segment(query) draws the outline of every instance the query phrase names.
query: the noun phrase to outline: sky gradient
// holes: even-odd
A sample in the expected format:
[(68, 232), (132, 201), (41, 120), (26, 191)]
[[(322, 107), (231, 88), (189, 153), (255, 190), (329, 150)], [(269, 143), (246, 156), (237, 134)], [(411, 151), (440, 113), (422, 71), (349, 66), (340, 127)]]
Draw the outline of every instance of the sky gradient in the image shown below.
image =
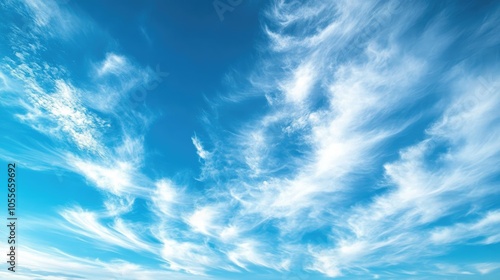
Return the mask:
[[(7, 163), (17, 163), (18, 267), (13, 274), (3, 260), (0, 279), (491, 279), (500, 279), (500, 1), (383, 1), (347, 0), (275, 1), (225, 0), (145, 1), (7, 0), (0, 2), (0, 156), (2, 180), (7, 181)], [(7, 219), (6, 189), (0, 190), (0, 218)], [(0, 252), (8, 252), (7, 241), (1, 241)]]

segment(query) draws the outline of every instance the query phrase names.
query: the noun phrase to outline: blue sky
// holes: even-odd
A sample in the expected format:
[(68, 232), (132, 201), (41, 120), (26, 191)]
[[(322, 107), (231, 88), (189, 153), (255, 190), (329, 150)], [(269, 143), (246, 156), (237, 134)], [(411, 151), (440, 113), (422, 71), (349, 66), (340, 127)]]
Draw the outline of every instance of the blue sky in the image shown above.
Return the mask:
[[(500, 279), (500, 77), (500, 3), (496, 1), (281, 1), (147, 1), (5, 0), (0, 5), (0, 115), (0, 159), (5, 169), (10, 161), (18, 164), (18, 272), (9, 272), (4, 262), (1, 279), (466, 279)], [(7, 242), (1, 242), (2, 252), (7, 252)]]

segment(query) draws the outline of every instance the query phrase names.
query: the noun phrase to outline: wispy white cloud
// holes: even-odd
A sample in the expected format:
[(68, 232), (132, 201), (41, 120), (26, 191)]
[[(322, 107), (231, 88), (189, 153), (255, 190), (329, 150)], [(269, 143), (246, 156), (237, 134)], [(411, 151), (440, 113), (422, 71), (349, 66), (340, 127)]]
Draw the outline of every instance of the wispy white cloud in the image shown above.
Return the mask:
[(500, 226), (500, 212), (498, 211), (488, 213), (479, 220), (472, 223), (464, 224), (466, 223), (459, 223), (449, 227), (438, 228), (432, 231), (431, 235), (431, 239), (434, 243), (441, 244), (465, 242), (474, 238), (481, 237), (480, 244), (491, 244), (500, 242), (500, 235), (497, 231)]
[(134, 175), (140, 176), (136, 171), (134, 166), (131, 163), (123, 161), (117, 161), (109, 164), (103, 165), (100, 163), (90, 162), (78, 159), (70, 159), (70, 165), (74, 167), (75, 171), (87, 178), (92, 184), (104, 190), (112, 193), (118, 195), (129, 192), (136, 192), (144, 188), (144, 186), (136, 185), (141, 182)]
[(191, 138), (192, 142), (196, 149), (198, 156), (202, 159), (206, 159), (210, 156), (210, 152), (204, 149), (202, 143), (199, 138), (196, 135)]
[[(447, 18), (441, 14), (432, 19), (422, 32), (422, 40), (409, 46), (401, 37), (419, 18), (427, 7), (415, 4), (411, 9), (403, 9), (395, 2), (340, 1), (333, 4), (318, 3), (301, 5), (277, 0), (269, 13), (274, 20), (265, 30), (272, 43), (272, 66), (262, 62), (264, 71), (251, 75), (251, 92), (261, 92), (268, 102), (260, 115), (243, 123), (231, 134), (212, 135), (213, 152), (211, 160), (204, 163), (217, 185), (213, 192), (228, 192), (230, 196), (219, 195), (230, 205), (239, 205), (230, 222), (237, 229), (239, 241), (254, 234), (254, 228), (267, 223), (275, 225), (280, 239), (290, 240), (314, 229), (331, 227), (327, 242), (304, 247), (308, 268), (332, 277), (376, 267), (445, 253), (447, 246), (436, 247), (427, 237), (434, 223), (477, 205), (471, 202), (487, 198), (487, 194), (493, 191), (488, 181), (498, 170), (498, 141), (493, 141), (499, 129), (494, 122), (499, 116), (491, 109), (498, 105), (498, 97), (491, 95), (468, 102), (467, 93), (485, 90), (476, 76), (444, 69), (441, 82), (448, 91), (434, 107), (422, 108), (416, 116), (406, 113), (425, 99), (429, 99), (432, 93), (419, 89), (431, 71), (442, 66), (439, 58), (460, 35), (453, 31), (446, 31)], [(439, 115), (434, 122), (428, 122), (427, 130), (412, 143), (398, 143), (403, 136), (433, 115)], [(202, 223), (197, 223), (199, 231), (206, 233), (214, 230), (210, 212), (201, 212)], [(401, 149), (400, 160), (386, 163), (388, 146), (395, 150)], [(381, 169), (379, 181), (360, 184), (358, 180)], [(259, 254), (283, 252), (286, 244), (278, 244), (277, 248), (255, 248)], [(496, 73), (482, 73), (488, 77), (489, 87), (495, 88)], [(276, 260), (271, 258), (259, 265), (276, 267)], [(237, 257), (232, 259), (239, 267), (246, 267)], [(206, 121), (216, 129), (221, 130), (219, 124)], [(245, 102), (240, 98), (229, 98), (231, 102)], [(483, 227), (477, 234), (488, 234)], [(276, 235), (270, 234), (265, 238), (274, 239)], [(432, 42), (435, 48), (431, 50), (427, 46)], [(221, 178), (231, 178), (222, 184)]]
[(197, 209), (187, 218), (187, 222), (195, 232), (198, 232), (203, 234), (208, 235), (213, 231), (214, 227), (214, 219), (216, 219), (218, 213), (214, 207), (204, 207)]
[(9, 84), (9, 80), (7, 76), (1, 72), (0, 73), (0, 90), (4, 91), (5, 90), (10, 88)]
[(95, 62), (93, 68), (94, 73), (92, 82), (85, 90), (87, 96), (84, 99), (87, 105), (106, 114), (121, 112), (126, 117), (128, 113), (122, 111), (131, 109), (133, 98), (144, 95), (144, 91), (148, 91), (153, 89), (157, 79), (162, 79), (149, 67), (142, 67), (128, 57), (118, 54), (112, 52), (108, 52), (102, 61)]
[(30, 30), (44, 36), (49, 37), (68, 38), (75, 32), (80, 32), (89, 26), (90, 22), (84, 25), (80, 17), (74, 15), (67, 10), (61, 7), (61, 2), (56, 0), (43, 1), (37, 0), (23, 0), (22, 2), (31, 16), (35, 25)]
[(144, 26), (140, 26), (139, 29), (141, 33), (145, 39), (148, 44), (151, 45), (152, 45), (153, 41), (147, 30)]
[(206, 244), (199, 244), (187, 241), (178, 241), (172, 238), (166, 233), (160, 229), (156, 236), (162, 243), (161, 254), (162, 258), (167, 262), (170, 269), (177, 271), (183, 271), (197, 275), (205, 275), (208, 268), (215, 268), (219, 265), (220, 261), (217, 255), (208, 248)]
[(479, 263), (472, 266), (482, 275), (488, 274), (496, 270), (500, 269), (500, 263)]
[(49, 93), (31, 92), (29, 96), (31, 103), (28, 108), (29, 113), (17, 116), (35, 129), (43, 133), (61, 138), (68, 136), (77, 147), (83, 150), (87, 150), (97, 154), (99, 154), (103, 152), (99, 137), (109, 124), (94, 114), (88, 111), (81, 103), (74, 88), (63, 81), (57, 80), (55, 83), (55, 93)]
[(293, 71), (293, 75), (287, 83), (282, 86), (282, 89), (285, 94), (287, 100), (293, 102), (297, 103), (304, 102), (310, 93), (314, 85), (316, 74), (315, 63), (307, 62), (300, 65)]
[(104, 205), (106, 210), (106, 214), (110, 216), (111, 217), (115, 217), (130, 212), (133, 208), (135, 200), (134, 197), (126, 197), (128, 196), (122, 197), (110, 196), (104, 201)]
[(11, 279), (73, 279), (110, 279), (118, 277), (121, 279), (140, 279), (144, 280), (151, 279), (214, 279), (210, 277), (194, 276), (168, 271), (161, 269), (149, 267), (119, 259), (114, 259), (106, 261), (97, 259), (83, 258), (63, 252), (54, 248), (42, 247), (35, 248), (24, 246), (22, 256), (23, 268), (15, 273), (4, 271), (0, 272), (0, 277)]
[(470, 271), (462, 267), (456, 266), (458, 265), (442, 264), (436, 264), (436, 266), (442, 274), (449, 275), (471, 275), (475, 274), (471, 272)]
[(235, 264), (239, 267), (243, 268), (248, 270), (248, 265), (253, 265), (265, 267), (270, 268), (277, 270), (288, 270), (287, 261), (279, 261), (280, 257), (276, 257), (269, 253), (263, 252), (264, 250), (260, 247), (264, 246), (253, 240), (243, 240), (235, 246), (236, 248), (228, 252), (227, 253), (227, 257)]
[(159, 217), (171, 217), (175, 215), (174, 208), (175, 205), (184, 201), (183, 193), (180, 187), (176, 186), (173, 182), (169, 180), (164, 179), (155, 183), (156, 187), (151, 196), (151, 200), (157, 212)]
[[(346, 176), (368, 170), (378, 155), (375, 151), (382, 143), (405, 128), (412, 120), (396, 122), (383, 122), (394, 112), (418, 98), (411, 94), (410, 89), (419, 79), (426, 67), (425, 62), (402, 53), (394, 43), (384, 46), (372, 41), (367, 47), (364, 54), (364, 60), (333, 66), (331, 60), (330, 45), (316, 45), (301, 50), (299, 57), (305, 57), (308, 62), (299, 65), (297, 69), (284, 77), (284, 81), (293, 81), (274, 99), (279, 102), (271, 107), (272, 112), (240, 131), (242, 140), (235, 144), (234, 160), (244, 162), (263, 180), (252, 189), (248, 189), (248, 184), (241, 188), (233, 188), (232, 192), (238, 200), (242, 200), (250, 212), (256, 211), (267, 217), (272, 216), (282, 218), (301, 219), (311, 211), (325, 207), (322, 197), (326, 194), (346, 191)], [(284, 141), (299, 141), (310, 150), (307, 157), (288, 157), (287, 162), (290, 173), (283, 177), (276, 177), (268, 181), (264, 178), (281, 167), (274, 165), (274, 156), (286, 152), (288, 147), (280, 145)], [(313, 82), (317, 80), (320, 87), (317, 94), (326, 101), (313, 107), (302, 107), (305, 96), (311, 94)], [(276, 126), (285, 126), (287, 134), (275, 129)], [(332, 35), (323, 40), (335, 42), (337, 37)], [(291, 105), (280, 103), (280, 101), (295, 100)], [(292, 59), (296, 54), (292, 51), (290, 56), (283, 59)], [(240, 180), (249, 180), (243, 176)], [(226, 144), (223, 149), (229, 150)], [(336, 203), (332, 200), (327, 203)]]
[(105, 58), (103, 62), (99, 65), (98, 64), (97, 73), (100, 77), (101, 76), (108, 74), (114, 74), (116, 75), (129, 71), (130, 66), (128, 61), (127, 61), (126, 57), (122, 56), (112, 53), (107, 53)]
[(131, 222), (127, 222), (120, 218), (115, 218), (110, 225), (103, 224), (101, 220), (102, 219), (98, 213), (81, 209), (82, 208), (77, 208), (73, 209), (63, 209), (60, 214), (69, 224), (62, 224), (61, 227), (66, 230), (87, 238), (95, 244), (102, 242), (113, 247), (119, 246), (118, 247), (134, 250), (138, 250), (151, 252), (155, 251), (153, 244), (151, 244), (143, 240), (139, 234), (144, 234), (144, 229), (139, 225), (135, 225)]
[[(341, 273), (342, 268), (349, 268), (362, 261), (367, 267), (370, 262), (377, 265), (381, 261), (371, 257), (383, 253), (385, 262), (404, 259), (408, 260), (415, 256), (424, 256), (442, 253), (446, 247), (437, 248), (434, 244), (457, 244), (464, 243), (475, 237), (484, 237), (480, 243), (486, 244), (498, 242), (495, 230), (498, 226), (496, 212), (489, 213), (478, 221), (466, 225), (459, 223), (452, 226), (421, 232), (420, 226), (428, 225), (461, 209), (468, 209), (473, 201), (487, 198), (494, 189), (488, 187), (487, 179), (497, 172), (498, 158), (494, 157), (497, 143), (485, 140), (485, 136), (498, 133), (498, 127), (492, 125), (491, 111), (498, 101), (498, 96), (490, 96), (489, 99), (480, 100), (458, 110), (454, 110), (463, 99), (457, 98), (443, 114), (441, 118), (432, 125), (427, 139), (401, 153), (401, 161), (385, 165), (386, 176), (396, 187), (385, 194), (374, 198), (369, 205), (355, 207), (346, 224), (349, 234), (336, 235), (338, 242), (335, 249), (326, 249), (315, 256), (314, 269), (326, 273)], [(344, 247), (346, 243), (350, 247), (356, 244), (366, 244), (356, 257), (350, 261), (342, 255)], [(484, 90), (484, 86), (477, 80), (473, 80), (472, 87), (458, 87), (465, 98), (471, 92), (467, 90)], [(435, 152), (436, 147), (443, 144), (443, 137), (450, 144), (448, 152), (440, 155)], [(474, 123), (475, 134), (471, 134), (464, 126), (468, 122)], [(460, 119), (460, 123), (452, 125), (449, 120)], [(428, 161), (431, 154), (437, 156), (436, 160)], [(405, 253), (400, 252), (401, 248), (406, 248)], [(430, 234), (431, 238), (426, 238), (424, 234)], [(466, 82), (469, 77), (462, 77)], [(464, 83), (459, 80), (458, 84)]]
[[(142, 83), (149, 81), (151, 69), (139, 65), (126, 56), (108, 52), (103, 62), (91, 62), (88, 68), (82, 67), (83, 71), (88, 70), (90, 79), (79, 80), (63, 66), (51, 61), (46, 61), (42, 53), (44, 46), (55, 40), (77, 38), (74, 27), (79, 24), (79, 13), (58, 6), (55, 2), (26, 1), (26, 6), (12, 6), (13, 10), (24, 16), (24, 8), (28, 8), (33, 16), (24, 18), (29, 28), (12, 27), (10, 38), (15, 55), (3, 59), (2, 71), (6, 76), (4, 84), (13, 90), (7, 94), (8, 99), (2, 98), (2, 104), (17, 112), (18, 120), (46, 136), (46, 140), (27, 138), (29, 144), (15, 143), (15, 150), (23, 155), (17, 157), (16, 161), (24, 159), (23, 168), (45, 169), (62, 168), (85, 177), (89, 184), (102, 190), (104, 208), (98, 211), (79, 208), (66, 208), (60, 211), (61, 218), (54, 220), (54, 231), (109, 251), (124, 249), (152, 255), (152, 259), (160, 257), (159, 243), (154, 244), (154, 238), (143, 224), (133, 222), (122, 217), (134, 209), (136, 198), (150, 198), (150, 187), (154, 186), (151, 180), (141, 173), (144, 158), (143, 141), (143, 131), (150, 117), (138, 112), (122, 111), (127, 98), (126, 93)], [(23, 275), (45, 278), (69, 278), (77, 277), (96, 279), (115, 277), (119, 275), (129, 279), (170, 278), (171, 274), (164, 271), (144, 268), (138, 265), (120, 260), (115, 263), (80, 259), (73, 268), (66, 258), (59, 258), (59, 262), (75, 271), (57, 270), (54, 263), (45, 263), (49, 268), (35, 265), (24, 257), (23, 261), (30, 269)], [(1, 158), (10, 158), (12, 153), (2, 149)], [(127, 271), (126, 276), (118, 272), (118, 267)], [(72, 42), (61, 42), (69, 46)], [(78, 87), (71, 82), (77, 80)], [(91, 20), (86, 26), (93, 25)], [(23, 258), (26, 251), (23, 246)], [(110, 133), (116, 137), (109, 138)]]

